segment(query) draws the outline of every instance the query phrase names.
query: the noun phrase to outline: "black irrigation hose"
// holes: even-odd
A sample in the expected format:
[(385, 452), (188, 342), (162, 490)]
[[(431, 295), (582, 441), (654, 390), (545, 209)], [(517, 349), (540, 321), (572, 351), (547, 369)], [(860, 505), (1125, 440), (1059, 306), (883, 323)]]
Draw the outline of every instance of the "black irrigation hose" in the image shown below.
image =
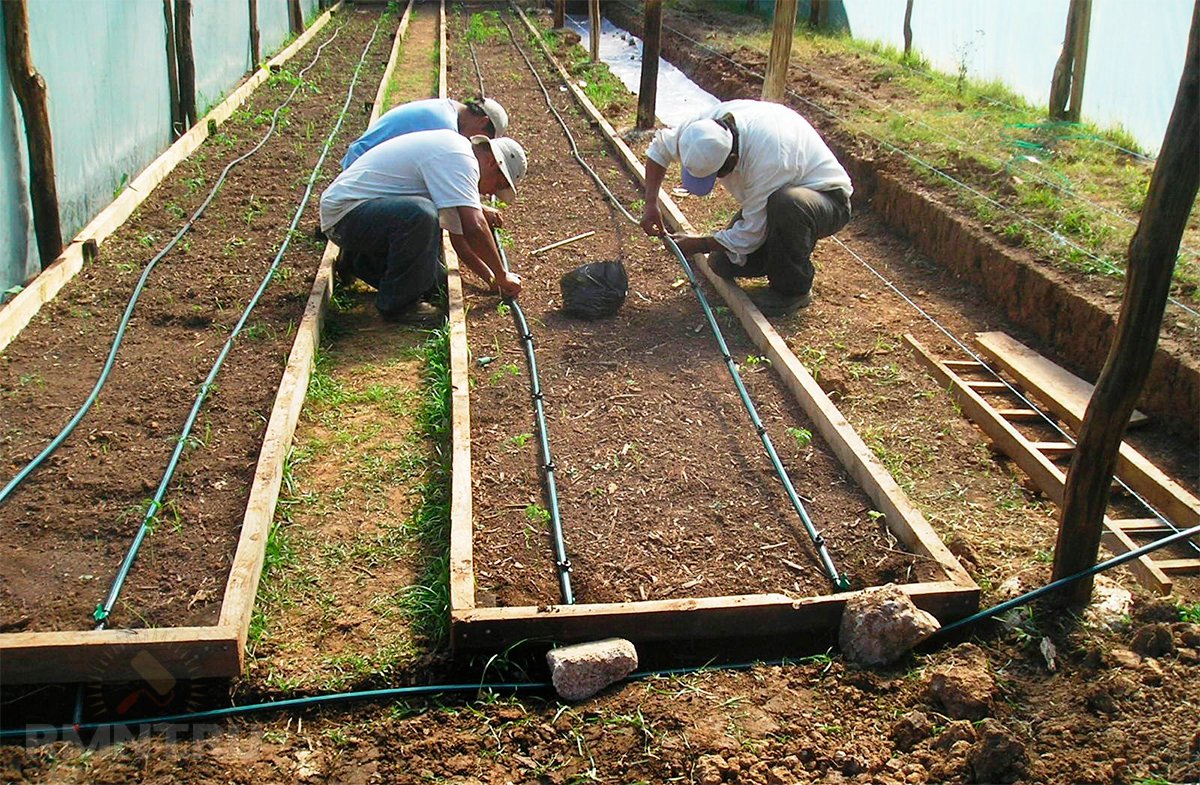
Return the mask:
[(747, 392), (736, 363), (732, 357), (711, 309), (690, 265), (674, 240), (669, 236), (664, 236), (664, 242), (677, 258), (685, 272), (719, 346), (727, 367), (757, 433), (765, 448), (791, 502), (810, 538), (828, 577), (838, 592), (851, 590), (851, 584), (847, 577), (838, 573), (827, 550), (823, 536), (817, 531), (799, 497)]
[[(743, 384), (739, 371), (729, 352), (725, 340), (688, 262), (672, 238), (664, 235), (663, 242), (680, 262), (698, 299), (744, 405), (792, 504), (812, 541), (827, 576), (838, 591), (850, 590), (850, 583), (846, 577), (838, 573), (827, 550), (823, 536), (817, 531), (800, 500)], [(640, 225), (638, 219), (629, 212), (581, 156), (569, 127), (554, 107), (547, 90), (531, 61), (517, 42), (511, 27), (502, 16), (514, 45), (522, 56), (540, 86), (548, 107), (558, 120), (568, 138), (574, 157), (592, 177), (610, 202), (633, 224)]]
[[(0, 491), (0, 504), (4, 503), (21, 484), (65, 441), (86, 415), (97, 399), (112, 370), (135, 306), (139, 299), (153, 269), (175, 246), (205, 212), (223, 184), (232, 168), (256, 153), (276, 131), (278, 113), (292, 100), (302, 83), (298, 81), (286, 99), (274, 110), (269, 128), (260, 141), (248, 151), (230, 162), (224, 169), (206, 198), (172, 238), (146, 265), (132, 293), (118, 326), (105, 363), (93, 388), (77, 412), (43, 450), (15, 475)], [(342, 32), (340, 26), (330, 38), (319, 47), (312, 63), (300, 72), (301, 76), (314, 64), (324, 48)]]
[[(541, 468), (545, 479), (555, 560), (563, 603), (569, 605), (575, 603), (570, 576), (572, 568), (565, 546), (555, 475), (555, 467), (552, 457), (544, 409), (544, 398), (540, 383), (534, 347), (534, 339), (522, 310), (516, 298), (506, 297), (504, 301), (511, 311), (516, 329), (521, 339), (529, 370), (531, 394), (538, 433), (542, 463)], [(508, 262), (497, 232), (493, 229), (493, 234), (505, 271), (509, 269)]]
[(347, 96), (333, 129), (322, 146), (321, 154), (309, 177), (307, 185), (287, 232), (258, 289), (249, 301), (240, 318), (229, 335), (200, 388), (176, 442), (171, 458), (135, 537), (128, 550), (105, 600), (97, 606), (93, 614), (97, 630), (104, 628), (141, 546), (152, 527), (152, 523), (159, 509), (195, 422), (219, 371), (251, 313), (272, 279), (293, 237), (312, 192), (321, 167), (343, 122), (365, 59), (378, 33), (384, 17), (380, 17), (355, 69)]
[[(82, 732), (137, 726), (152, 729), (156, 726), (193, 725), (198, 722), (287, 709), (298, 709), (364, 700), (404, 698), (467, 692), (549, 692), (553, 686), (547, 682), (481, 683), (426, 685), (324, 694), (201, 711), (108, 722), (76, 723), (68, 726), (29, 725), (24, 728), (0, 729), (0, 740), (20, 739), (65, 740), (78, 736)], [(922, 645), (938, 640), (940, 636), (1022, 605), (1083, 578), (1114, 568), (1178, 540), (1200, 533), (1200, 525), (1083, 570), (941, 628), (924, 641)], [(628, 677), (630, 681), (728, 670), (749, 670), (757, 666), (784, 666), (804, 661), (786, 658), (777, 660), (639, 671)]]

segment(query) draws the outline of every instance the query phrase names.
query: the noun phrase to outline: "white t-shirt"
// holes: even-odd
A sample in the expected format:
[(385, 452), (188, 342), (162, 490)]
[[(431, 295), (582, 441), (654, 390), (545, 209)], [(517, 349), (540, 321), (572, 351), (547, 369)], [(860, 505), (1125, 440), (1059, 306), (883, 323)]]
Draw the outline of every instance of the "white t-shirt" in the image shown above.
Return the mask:
[(650, 159), (665, 167), (680, 160), (678, 145), (679, 132), (695, 119), (715, 119), (731, 113), (734, 117), (739, 137), (739, 159), (732, 172), (718, 180), (741, 204), (742, 218), (732, 226), (713, 233), (716, 240), (728, 250), (731, 263), (744, 266), (747, 255), (760, 247), (766, 239), (767, 201), (771, 194), (785, 186), (802, 186), (816, 191), (843, 190), (848, 197), (853, 191), (849, 176), (814, 128), (800, 115), (782, 104), (751, 100), (734, 100), (720, 104), (676, 128), (659, 130), (646, 151)]
[(430, 130), (410, 133), (382, 142), (359, 157), (330, 184), (322, 194), (320, 202), (321, 227), (326, 233), (357, 206), (371, 199), (399, 196), (420, 196), (430, 199), (438, 210), (441, 225), (453, 233), (462, 234), (456, 207), (482, 207), (478, 189), (480, 170), (470, 141), (453, 130)]

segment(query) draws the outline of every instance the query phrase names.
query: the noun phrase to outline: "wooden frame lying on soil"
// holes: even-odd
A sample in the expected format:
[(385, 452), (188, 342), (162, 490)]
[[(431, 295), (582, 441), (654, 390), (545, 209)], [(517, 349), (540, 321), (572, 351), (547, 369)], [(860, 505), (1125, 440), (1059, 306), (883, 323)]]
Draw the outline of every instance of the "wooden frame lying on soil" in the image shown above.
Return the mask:
[[(856, 593), (796, 599), (780, 594), (745, 595), (599, 604), (486, 607), (476, 606), (471, 539), (473, 529), (470, 482), (470, 424), (468, 395), (466, 328), (460, 292), (456, 303), (452, 276), (450, 316), (453, 400), (453, 488), (451, 510), (450, 600), (452, 645), (461, 649), (495, 648), (521, 640), (535, 639), (560, 643), (619, 636), (638, 642), (746, 636), (748, 630), (775, 635), (818, 629), (831, 630), (838, 624), (845, 601)], [(696, 264), (724, 299), (854, 479), (883, 514), (890, 530), (913, 552), (933, 560), (945, 572), (945, 580), (901, 586), (917, 605), (945, 621), (960, 618), (978, 609), (979, 589), (783, 340), (738, 286), (717, 277), (701, 262)], [(630, 171), (644, 183), (644, 169), (638, 159), (555, 60), (524, 13), (512, 6), (587, 116)], [(666, 194), (659, 192), (664, 212), (674, 228), (691, 231), (687, 219)]]
[[(281, 381), (264, 437), (235, 553), (226, 584), (219, 620), (215, 626), (196, 627), (17, 633), (0, 634), (0, 684), (82, 681), (148, 681), (147, 654), (152, 672), (161, 673), (160, 668), (180, 679), (231, 677), (240, 675), (268, 536), (282, 479), (283, 467), (305, 397), (326, 310), (333, 288), (333, 265), (338, 249), (331, 243), (325, 248)], [(215, 126), (226, 119), (271, 72), (267, 67), (259, 71), (166, 152), (80, 234), (71, 248), (100, 240), (116, 229), (183, 158), (195, 149)], [(24, 321), (5, 319), (16, 300), (0, 313), (0, 337), (10, 340), (78, 270), (64, 255), (41, 276), (51, 275), (52, 284), (32, 286), (24, 291), (40, 293), (19, 311)], [(340, 8), (340, 4), (321, 15), (302, 35), (268, 64), (280, 65), (305, 46)], [(391, 73), (413, 8), (410, 0), (399, 24), (384, 79)], [(382, 110), (378, 97), (371, 115), (372, 122)]]

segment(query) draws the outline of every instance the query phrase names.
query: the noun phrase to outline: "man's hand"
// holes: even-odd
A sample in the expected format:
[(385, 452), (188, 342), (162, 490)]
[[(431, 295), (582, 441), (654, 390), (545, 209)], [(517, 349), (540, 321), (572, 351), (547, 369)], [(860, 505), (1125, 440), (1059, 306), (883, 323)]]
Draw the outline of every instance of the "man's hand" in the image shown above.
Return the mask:
[(686, 235), (671, 235), (671, 239), (675, 242), (681, 252), (685, 257), (689, 257), (699, 253), (703, 253), (708, 252), (710, 247), (712, 238), (708, 236)]
[(521, 291), (522, 283), (520, 276), (511, 271), (504, 274), (503, 277), (498, 277), (494, 280), (492, 285), (495, 291), (506, 297), (517, 297)]
[(658, 237), (664, 234), (660, 212), (657, 204), (647, 201), (640, 224), (646, 234), (650, 236)]
[(487, 206), (482, 206), (484, 217), (490, 229), (503, 228), (503, 217), (500, 211), (494, 208)]

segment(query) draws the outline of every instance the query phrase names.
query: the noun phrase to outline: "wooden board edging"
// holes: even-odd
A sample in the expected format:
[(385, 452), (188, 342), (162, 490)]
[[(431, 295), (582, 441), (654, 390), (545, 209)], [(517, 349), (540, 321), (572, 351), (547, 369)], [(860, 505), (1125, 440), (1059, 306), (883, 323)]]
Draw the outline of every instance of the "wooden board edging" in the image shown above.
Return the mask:
[(341, 7), (341, 2), (321, 15), (305, 33), (247, 78), (224, 100), (210, 111), (137, 175), (116, 198), (90, 221), (67, 246), (57, 259), (49, 265), (24, 289), (0, 309), (0, 350), (4, 349), (36, 315), (44, 304), (54, 299), (61, 290), (81, 269), (86, 260), (82, 249), (86, 243), (96, 248), (119, 227), (172, 171), (207, 139), (209, 135), (235, 111), (271, 73), (271, 68), (284, 64), (317, 33)]
[(184, 680), (198, 678), (238, 676), (241, 670), (240, 644), (237, 632), (231, 628), (215, 626), (87, 631), (7, 633), (0, 636), (0, 683), (5, 685), (83, 681), (107, 682), (150, 681), (148, 674), (165, 672), (175, 679)]
[[(693, 264), (702, 271), (736, 315), (750, 338), (771, 361), (771, 366), (788, 388), (847, 470), (884, 516), (889, 529), (908, 547), (917, 553), (934, 559), (953, 582), (972, 588), (975, 583), (880, 462), (868, 448), (776, 331), (739, 286), (714, 274), (702, 259), (696, 258)], [(556, 60), (521, 9), (512, 3), (513, 8), (588, 117), (598, 126), (625, 165), (644, 186), (646, 170), (637, 157)], [(666, 193), (660, 190), (659, 199), (667, 219), (676, 228), (688, 233), (695, 232), (686, 217)]]
[[(452, 615), (453, 647), (465, 650), (489, 649), (518, 640), (568, 643), (621, 636), (635, 643), (732, 637), (743, 637), (752, 629), (776, 636), (837, 627), (846, 601), (862, 592), (847, 592), (841, 594), (795, 599), (779, 594), (748, 595), (598, 604), (479, 608)], [(978, 609), (979, 587), (965, 587), (951, 580), (898, 586), (919, 606), (944, 622), (962, 618)]]

